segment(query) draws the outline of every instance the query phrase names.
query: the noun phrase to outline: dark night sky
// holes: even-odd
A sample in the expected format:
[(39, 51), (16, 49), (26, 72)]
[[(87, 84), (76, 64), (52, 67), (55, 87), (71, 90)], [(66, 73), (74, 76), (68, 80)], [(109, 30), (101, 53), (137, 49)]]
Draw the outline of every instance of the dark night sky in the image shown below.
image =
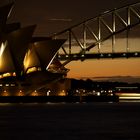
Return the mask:
[[(33, 24), (37, 24), (37, 28), (35, 34), (43, 35), (47, 35), (47, 36), (55, 32), (63, 30), (63, 29), (68, 27), (81, 21), (89, 18), (94, 17), (107, 10), (123, 6), (129, 4), (134, 3), (139, 1), (137, 0), (68, 0), (70, 1), (62, 0), (15, 0), (15, 5), (11, 16), (10, 21), (21, 21), (21, 22), (23, 26)], [(4, 1), (0, 1), (0, 5), (6, 4), (7, 3), (12, 1), (14, 0), (2, 0)], [(60, 20), (50, 20), (52, 19), (62, 19)], [(63, 20), (63, 19), (67, 19), (68, 20)]]

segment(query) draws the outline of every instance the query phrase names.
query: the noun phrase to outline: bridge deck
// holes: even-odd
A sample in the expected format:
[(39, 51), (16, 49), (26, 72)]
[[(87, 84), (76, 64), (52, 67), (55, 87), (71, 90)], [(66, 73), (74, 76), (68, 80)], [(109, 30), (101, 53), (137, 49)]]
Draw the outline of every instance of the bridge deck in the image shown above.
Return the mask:
[(92, 59), (98, 59), (113, 58), (111, 59), (116, 58), (135, 58), (140, 57), (140, 52), (120, 52), (116, 53), (94, 53), (80, 54), (78, 53), (66, 55), (67, 54), (60, 54), (58, 55), (58, 59), (62, 61), (69, 60), (77, 60)]

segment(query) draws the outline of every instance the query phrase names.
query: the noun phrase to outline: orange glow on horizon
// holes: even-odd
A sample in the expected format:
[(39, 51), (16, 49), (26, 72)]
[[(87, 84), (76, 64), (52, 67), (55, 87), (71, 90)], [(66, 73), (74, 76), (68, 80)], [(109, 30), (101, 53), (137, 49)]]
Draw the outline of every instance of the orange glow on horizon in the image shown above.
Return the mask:
[(85, 60), (84, 62), (78, 61), (74, 61), (68, 64), (66, 67), (70, 69), (70, 70), (67, 77), (72, 78), (89, 77), (100, 77), (117, 76), (140, 76), (140, 58), (131, 58), (127, 59), (104, 59), (100, 60), (96, 59), (90, 60)]

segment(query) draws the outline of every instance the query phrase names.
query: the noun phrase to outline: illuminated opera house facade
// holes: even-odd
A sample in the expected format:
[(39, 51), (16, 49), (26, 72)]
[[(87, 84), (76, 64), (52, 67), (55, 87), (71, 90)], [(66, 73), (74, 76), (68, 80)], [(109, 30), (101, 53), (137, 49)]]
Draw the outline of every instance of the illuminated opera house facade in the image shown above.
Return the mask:
[(26, 27), (22, 27), (21, 28), (20, 23), (15, 23), (7, 24), (7, 19), (10, 15), (11, 11), (12, 6), (13, 8), (13, 3), (0, 7), (0, 96), (26, 96), (34, 94), (40, 89), (46, 87), (47, 84), (53, 82), (66, 76), (68, 70), (62, 66), (62, 64), (56, 58), (57, 52), (61, 46), (65, 41), (64, 39), (53, 39), (45, 37), (32, 37), (34, 31), (36, 27), (36, 25), (34, 25)]

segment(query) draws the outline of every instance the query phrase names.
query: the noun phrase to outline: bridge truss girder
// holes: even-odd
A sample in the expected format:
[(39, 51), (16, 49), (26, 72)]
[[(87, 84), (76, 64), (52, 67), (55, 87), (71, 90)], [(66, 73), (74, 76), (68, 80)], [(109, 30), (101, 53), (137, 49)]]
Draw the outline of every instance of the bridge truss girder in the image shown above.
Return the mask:
[[(140, 9), (139, 11), (140, 6), (140, 2), (138, 3), (132, 4), (130, 5), (109, 11), (105, 12), (94, 18), (89, 19), (79, 24), (73, 26), (61, 32), (57, 33), (53, 35), (53, 38), (66, 38), (67, 42), (61, 47), (61, 49), (57, 55), (59, 60), (66, 61), (62, 64), (66, 64), (73, 60), (82, 60), (96, 58), (116, 58), (127, 57), (125, 58), (134, 57), (140, 57), (140, 53), (139, 51), (131, 52), (129, 46), (129, 34), (132, 28), (140, 24)], [(125, 31), (126, 46), (125, 51), (121, 52), (116, 52), (115, 49), (116, 40), (116, 36)], [(110, 39), (111, 41), (111, 51), (107, 53), (105, 53), (101, 51), (103, 42)], [(93, 48), (97, 48), (96, 52), (92, 51)]]

